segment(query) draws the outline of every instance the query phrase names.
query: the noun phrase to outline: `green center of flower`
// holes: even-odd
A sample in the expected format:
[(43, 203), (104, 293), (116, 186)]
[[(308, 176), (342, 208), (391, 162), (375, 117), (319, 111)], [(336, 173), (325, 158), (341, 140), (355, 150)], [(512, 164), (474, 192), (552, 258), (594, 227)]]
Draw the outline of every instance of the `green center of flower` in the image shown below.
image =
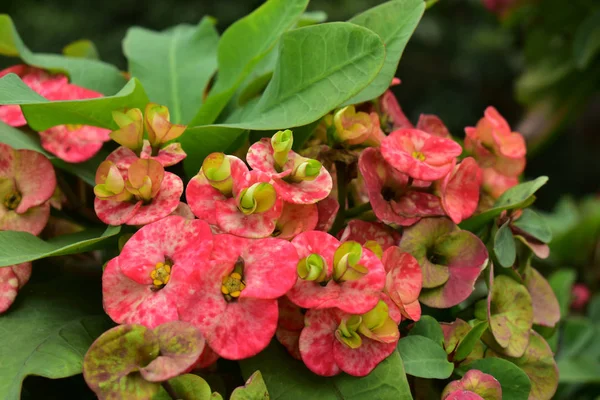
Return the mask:
[(335, 333), (336, 338), (342, 343), (346, 345), (352, 349), (356, 349), (362, 345), (362, 339), (358, 332), (358, 330), (362, 322), (361, 316), (357, 315), (352, 315), (347, 318), (343, 319), (340, 323)]
[(244, 261), (240, 256), (234, 267), (234, 270), (230, 274), (223, 277), (222, 279), (221, 292), (224, 296), (227, 301), (232, 301), (238, 298), (243, 290), (246, 288), (246, 284), (243, 279), (243, 275)]
[(345, 318), (341, 321), (335, 333), (336, 338), (341, 342), (352, 349), (356, 349), (362, 345), (362, 336), (382, 343), (392, 343), (397, 341), (400, 336), (397, 323), (389, 316), (389, 309), (387, 305), (384, 301), (380, 300), (374, 308), (366, 313), (361, 315), (352, 315)]
[(301, 279), (310, 281), (321, 282), (325, 281), (327, 277), (327, 267), (324, 259), (318, 254), (312, 254), (300, 260), (297, 266), (297, 271), (298, 275)]
[(228, 156), (223, 153), (212, 153), (204, 159), (202, 166), (202, 172), (212, 187), (220, 191), (225, 196), (231, 196), (233, 185), (233, 179), (231, 173), (231, 165)]
[(17, 208), (20, 203), (22, 199), (22, 195), (17, 190), (13, 190), (6, 194), (3, 201), (4, 206), (9, 210), (14, 210)]
[(422, 152), (418, 151), (413, 151), (412, 153), (412, 157), (420, 161), (425, 161), (426, 157)]
[(275, 204), (277, 197), (274, 187), (268, 183), (260, 182), (254, 184), (241, 192), (238, 198), (238, 207), (243, 213), (247, 215), (255, 213), (262, 213), (270, 210)]
[(153, 285), (152, 290), (160, 290), (169, 282), (171, 274), (171, 267), (168, 263), (158, 262), (153, 270), (151, 271), (150, 276), (153, 281)]
[(364, 266), (359, 264), (359, 262), (362, 257), (363, 252), (360, 244), (354, 241), (347, 241), (340, 245), (334, 254), (333, 267), (333, 279), (337, 282), (341, 282), (355, 280), (360, 278), (368, 273), (368, 269)]

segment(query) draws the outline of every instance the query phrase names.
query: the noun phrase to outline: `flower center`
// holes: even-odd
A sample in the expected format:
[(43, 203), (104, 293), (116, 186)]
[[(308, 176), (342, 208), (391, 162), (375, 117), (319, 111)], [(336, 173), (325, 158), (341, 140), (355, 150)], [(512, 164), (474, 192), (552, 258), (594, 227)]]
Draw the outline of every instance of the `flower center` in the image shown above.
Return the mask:
[(9, 210), (15, 210), (18, 206), (22, 199), (22, 195), (17, 191), (15, 190), (10, 192), (5, 195), (3, 203), (5, 207)]
[(396, 198), (396, 192), (393, 188), (389, 187), (385, 186), (387, 187), (383, 187), (381, 191), (381, 194), (385, 201), (390, 201)]
[(171, 266), (162, 262), (156, 263), (156, 265), (154, 270), (150, 273), (150, 277), (152, 278), (153, 282), (153, 290), (157, 290), (161, 289), (169, 282), (171, 273)]
[(227, 301), (232, 301), (240, 296), (241, 292), (245, 289), (246, 285), (243, 279), (243, 271), (244, 263), (243, 259), (239, 257), (235, 265), (234, 270), (230, 274), (223, 277), (222, 282), (221, 291)]
[(422, 152), (418, 151), (413, 151), (412, 153), (412, 157), (420, 161), (425, 161), (426, 157), (425, 156)]

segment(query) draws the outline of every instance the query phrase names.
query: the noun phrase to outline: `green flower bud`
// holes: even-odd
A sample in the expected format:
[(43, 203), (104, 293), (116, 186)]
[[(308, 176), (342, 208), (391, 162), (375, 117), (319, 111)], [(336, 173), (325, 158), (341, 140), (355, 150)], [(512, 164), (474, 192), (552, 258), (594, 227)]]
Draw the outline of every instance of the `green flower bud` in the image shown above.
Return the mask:
[(123, 146), (127, 147), (136, 152), (142, 149), (143, 141), (144, 128), (143, 123), (143, 116), (140, 109), (134, 108), (125, 112), (117, 111), (113, 111), (112, 114), (113, 118), (119, 127), (119, 129), (110, 133), (111, 139)]
[(354, 315), (342, 320), (335, 333), (336, 338), (341, 342), (353, 349), (359, 348), (362, 344), (362, 339), (357, 331), (361, 325), (362, 319), (359, 315)]
[(148, 103), (145, 109), (144, 124), (148, 133), (149, 140), (153, 148), (156, 148), (169, 141), (177, 138), (183, 134), (187, 126), (185, 125), (172, 124), (170, 121), (170, 116), (168, 108), (154, 103)]
[(160, 189), (164, 176), (164, 169), (160, 163), (151, 159), (138, 159), (129, 167), (127, 180), (125, 184), (127, 191), (136, 196), (145, 202), (149, 202), (153, 198), (154, 198)]
[(299, 261), (297, 268), (298, 276), (302, 279), (310, 281), (321, 282), (325, 280), (327, 276), (327, 267), (325, 262), (321, 256), (313, 253), (307, 257)]
[(322, 165), (319, 161), (312, 159), (304, 159), (297, 164), (294, 170), (290, 176), (290, 180), (294, 182), (309, 181), (316, 179), (319, 175), (322, 167)]
[(292, 149), (293, 141), (293, 135), (291, 130), (287, 130), (283, 131), (279, 131), (272, 137), (271, 142), (274, 151), (273, 155), (276, 163), (276, 167), (280, 169), (284, 167), (288, 160), (288, 152)]
[(338, 282), (343, 281), (349, 281), (358, 279), (366, 274), (369, 271), (363, 266), (358, 264), (362, 256), (362, 246), (358, 243), (354, 241), (347, 241), (340, 245), (334, 254), (333, 279)]
[(238, 198), (239, 208), (244, 214), (262, 213), (271, 209), (275, 204), (277, 197), (276, 191), (272, 185), (268, 183), (259, 182), (246, 189), (241, 192)]
[(373, 240), (368, 240), (370, 241), (365, 242), (363, 246), (363, 247), (372, 251), (377, 257), (381, 259), (383, 255), (383, 250), (379, 243)]
[(105, 161), (101, 163), (96, 172), (94, 192), (97, 197), (101, 199), (107, 199), (109, 198), (121, 201), (127, 201), (133, 196), (125, 190), (125, 182), (118, 168), (111, 161)]
[(362, 320), (360, 325), (358, 328), (358, 332), (364, 336), (377, 341), (385, 343), (391, 343), (398, 340), (400, 335), (399, 333), (398, 326), (389, 316), (389, 310), (388, 306), (384, 301), (380, 300), (374, 308), (368, 312), (362, 315)]
[(232, 192), (233, 182), (231, 174), (231, 165), (228, 156), (223, 153), (212, 153), (204, 159), (201, 170), (211, 186), (218, 190), (226, 196), (230, 196)]

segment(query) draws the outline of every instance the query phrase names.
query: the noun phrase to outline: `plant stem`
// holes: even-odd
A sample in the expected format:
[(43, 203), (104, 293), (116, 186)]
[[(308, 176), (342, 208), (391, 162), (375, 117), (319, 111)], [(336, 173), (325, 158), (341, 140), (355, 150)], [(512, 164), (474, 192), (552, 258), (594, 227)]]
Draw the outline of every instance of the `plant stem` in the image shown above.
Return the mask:
[(347, 167), (345, 163), (340, 161), (335, 161), (338, 195), (339, 210), (337, 214), (331, 229), (330, 232), (332, 235), (336, 235), (340, 231), (344, 224), (345, 218), (345, 211), (347, 195), (347, 187), (348, 181), (347, 173), (346, 169)]
[(365, 212), (372, 210), (372, 207), (371, 203), (367, 202), (349, 209), (345, 212), (345, 218), (351, 218), (356, 217), (364, 213)]

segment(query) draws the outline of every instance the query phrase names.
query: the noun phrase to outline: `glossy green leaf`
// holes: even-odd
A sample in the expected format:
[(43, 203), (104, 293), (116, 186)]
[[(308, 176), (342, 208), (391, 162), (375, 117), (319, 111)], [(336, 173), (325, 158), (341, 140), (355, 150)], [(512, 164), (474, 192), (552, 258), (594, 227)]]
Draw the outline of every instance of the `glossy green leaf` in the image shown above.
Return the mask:
[(19, 400), (22, 382), (27, 376), (35, 375), (53, 379), (63, 378), (81, 373), (82, 369), (83, 356), (96, 337), (111, 326), (111, 322), (102, 311), (99, 282), (95, 282), (92, 288), (85, 281), (61, 278), (45, 284), (28, 284), (20, 291), (18, 299), (8, 312), (0, 316), (0, 360), (0, 391), (3, 400)]
[(408, 336), (400, 339), (397, 347), (402, 359), (407, 374), (412, 376), (424, 378), (445, 379), (451, 376), (455, 366), (447, 360), (447, 355), (443, 348), (437, 343), (427, 337), (419, 336)]
[(69, 44), (63, 48), (63, 53), (65, 56), (97, 60), (99, 59), (98, 51), (94, 43), (89, 40), (82, 39)]
[(345, 102), (345, 105), (361, 103), (376, 98), (388, 89), (395, 74), (404, 49), (417, 26), (425, 10), (425, 2), (421, 0), (396, 0), (386, 2), (352, 18), (349, 22), (368, 28), (379, 35), (385, 45), (386, 52), (384, 65), (375, 79), (362, 91)]
[(58, 236), (46, 241), (39, 238), (26, 232), (10, 231), (0, 231), (0, 267), (2, 267), (49, 257), (81, 253), (98, 247), (103, 241), (108, 240), (116, 235), (120, 232), (120, 226), (109, 226), (105, 230), (99, 229), (90, 229), (80, 232), (72, 234)]
[(149, 100), (143, 88), (137, 79), (132, 79), (114, 96), (82, 100), (64, 101), (49, 101), (39, 95), (22, 82), (15, 74), (9, 74), (0, 79), (0, 104), (20, 104), (30, 127), (37, 131), (42, 131), (57, 125), (70, 124), (79, 124), (96, 126), (111, 129), (118, 128), (112, 117), (112, 111), (127, 108), (144, 108)]
[(458, 344), (454, 357), (454, 361), (461, 361), (468, 357), (474, 349), (479, 342), (482, 335), (484, 331), (488, 328), (489, 324), (487, 321), (482, 321), (473, 326), (471, 329)]
[(296, 27), (302, 27), (316, 24), (325, 22), (328, 17), (327, 13), (323, 11), (318, 10), (316, 11), (308, 11), (303, 13), (300, 18), (296, 24)]
[(413, 328), (409, 331), (408, 335), (411, 336), (416, 335), (425, 337), (430, 339), (442, 346), (444, 342), (444, 335), (442, 329), (440, 325), (436, 319), (432, 317), (427, 315), (422, 315), (420, 320), (416, 322)]
[(508, 221), (498, 229), (494, 238), (494, 253), (498, 262), (502, 267), (507, 268), (513, 266), (516, 259), (516, 250), (514, 238), (509, 225), (511, 221)]
[(506, 210), (519, 209), (524, 208), (532, 203), (534, 200), (533, 194), (548, 181), (548, 177), (542, 176), (532, 181), (524, 182), (509, 189), (498, 198), (492, 208), (482, 213), (468, 219), (460, 224), (461, 228), (475, 232), (489, 222)]
[(548, 281), (557, 298), (560, 308), (560, 313), (562, 318), (567, 317), (572, 298), (572, 288), (576, 278), (576, 272), (571, 269), (562, 269), (553, 273), (549, 276)]
[(32, 53), (25, 45), (19, 35), (10, 17), (5, 14), (0, 14), (0, 55), (19, 57), (27, 64), (56, 72), (66, 73), (72, 83), (108, 95), (116, 93), (125, 83), (125, 78), (115, 66), (96, 60), (77, 57), (68, 57), (56, 54)]
[(230, 400), (269, 400), (270, 397), (264, 380), (260, 371), (255, 371), (248, 379), (243, 387), (239, 387), (234, 390), (231, 395)]
[(525, 209), (520, 217), (513, 222), (513, 226), (523, 231), (534, 238), (544, 243), (549, 243), (552, 239), (552, 232), (544, 219), (538, 214), (530, 209)]
[(128, 60), (129, 70), (132, 77), (138, 78), (143, 85), (151, 101), (169, 107), (171, 121), (175, 123), (187, 123), (193, 118), (202, 103), (202, 96), (217, 67), (217, 46), (219, 39), (218, 34), (214, 26), (215, 20), (206, 16), (197, 26), (179, 25), (162, 32), (158, 32), (138, 27), (130, 28), (123, 42), (123, 51)]
[(293, 26), (300, 17), (308, 4), (308, 0), (270, 0), (250, 14), (234, 23), (224, 32), (218, 45), (218, 76), (208, 96), (199, 111), (190, 122), (190, 126), (203, 125), (213, 123), (232, 97), (239, 86), (262, 58), (266, 56), (275, 45), (283, 33)]
[(588, 67), (595, 57), (600, 51), (600, 11), (597, 11), (589, 15), (583, 20), (577, 28), (573, 41), (573, 54), (578, 68), (582, 69)]
[(216, 399), (212, 395), (210, 386), (208, 384), (204, 379), (196, 375), (190, 374), (186, 374), (170, 379), (168, 382), (177, 398), (180, 400), (207, 400)]
[(254, 357), (240, 361), (243, 376), (247, 378), (259, 368), (269, 392), (271, 400), (305, 399), (336, 400), (391, 399), (400, 400), (412, 400), (410, 390), (399, 353), (395, 352), (382, 362), (367, 376), (359, 378), (343, 374), (332, 377), (324, 377), (318, 376), (309, 371), (301, 361), (292, 358), (280, 344), (272, 342), (266, 350)]
[(529, 378), (526, 373), (514, 364), (503, 359), (497, 358), (487, 358), (476, 360), (461, 369), (463, 373), (470, 369), (474, 369), (492, 375), (501, 383), (503, 398), (514, 400), (528, 400), (531, 387), (531, 383)]

